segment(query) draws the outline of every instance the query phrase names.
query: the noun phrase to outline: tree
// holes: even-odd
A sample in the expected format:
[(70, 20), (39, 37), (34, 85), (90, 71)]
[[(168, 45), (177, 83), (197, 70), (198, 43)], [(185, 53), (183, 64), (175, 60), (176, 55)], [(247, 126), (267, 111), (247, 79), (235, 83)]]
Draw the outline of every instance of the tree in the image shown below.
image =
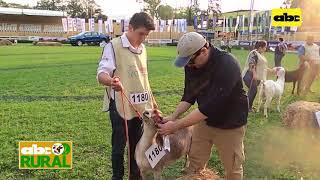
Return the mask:
[(196, 16), (201, 13), (201, 9), (200, 11), (198, 0), (190, 0), (190, 4), (189, 5), (185, 10), (184, 15), (185, 13), (185, 17), (183, 18), (187, 19), (187, 23), (189, 26), (193, 25), (194, 21), (194, 16)]
[[(210, 15), (212, 13), (213, 20), (217, 21), (217, 20), (221, 13), (221, 1), (210, 1), (208, 9), (208, 15)], [(212, 27), (215, 23), (211, 21), (210, 25), (208, 26)], [(214, 31), (216, 27), (215, 25), (214, 29)]]
[(81, 4), (78, 0), (70, 0), (67, 5), (67, 8), (66, 8), (68, 15), (70, 15), (72, 18), (77, 17), (82, 18), (86, 18), (86, 14), (84, 9), (83, 8)]
[(102, 13), (102, 9), (98, 6), (94, 0), (69, 0), (67, 6), (66, 7), (67, 12), (71, 17), (88, 18), (94, 18), (96, 22), (99, 19), (106, 20), (107, 18), (107, 16)]
[(173, 13), (173, 8), (171, 6), (167, 5), (160, 5), (157, 10), (157, 12), (160, 18), (161, 19), (165, 20), (172, 19), (174, 14)]
[(3, 7), (9, 7), (7, 3), (1, 0), (0, 1), (0, 6)]
[(157, 19), (159, 18), (159, 15), (157, 10), (161, 2), (161, 0), (144, 0), (145, 4), (146, 4), (144, 8), (144, 11), (150, 13), (151, 16)]
[(97, 14), (95, 13), (98, 8), (99, 10), (100, 6), (94, 1), (96, 0), (79, 0), (79, 3), (81, 3), (83, 8), (86, 13), (86, 18), (92, 18), (97, 17)]
[(30, 9), (32, 8), (28, 5), (23, 5), (15, 3), (7, 3), (1, 0), (0, 1), (0, 7), (4, 7), (17, 8)]
[(97, 19), (101, 19), (105, 21), (106, 19), (107, 21), (108, 16), (107, 16), (102, 13), (102, 9), (100, 8), (99, 8), (95, 10), (95, 18)]
[(65, 6), (64, 6), (62, 1), (60, 0), (41, 0), (39, 1), (38, 1), (36, 6), (34, 7), (35, 9), (50, 10), (60, 11), (61, 10), (65, 10)]

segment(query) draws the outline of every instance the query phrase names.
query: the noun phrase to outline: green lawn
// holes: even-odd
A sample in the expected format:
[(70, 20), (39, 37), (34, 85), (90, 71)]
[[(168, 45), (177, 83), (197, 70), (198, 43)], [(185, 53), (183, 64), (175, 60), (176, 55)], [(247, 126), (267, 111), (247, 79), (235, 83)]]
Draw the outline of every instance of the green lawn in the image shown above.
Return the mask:
[[(110, 139), (111, 135), (110, 121), (107, 113), (101, 111), (103, 89), (96, 83), (96, 70), (102, 48), (89, 46), (79, 47), (64, 46), (60, 47), (37, 47), (29, 45), (19, 45), (11, 47), (0, 47), (0, 141), (1, 145), (0, 152), (0, 179), (23, 179), (27, 178), (46, 179), (58, 178), (65, 179), (110, 179), (111, 169), (111, 163), (110, 159), (111, 149)], [(246, 153), (245, 172), (246, 179), (299, 179), (303, 177), (307, 179), (319, 179), (320, 160), (318, 155), (319, 151), (315, 151), (315, 146), (311, 145), (310, 136), (305, 134), (300, 136), (296, 133), (288, 132), (282, 127), (280, 114), (275, 111), (275, 106), (273, 105), (267, 121), (261, 113), (250, 114), (245, 142)], [(179, 101), (183, 90), (183, 70), (173, 67), (173, 62), (176, 52), (175, 47), (154, 47), (148, 48), (149, 66), (149, 78), (154, 93), (162, 111), (166, 114), (172, 112)], [(18, 170), (18, 141), (25, 141), (32, 140), (40, 141), (55, 140), (62, 140), (73, 141), (73, 170)], [(320, 102), (320, 84), (318, 80), (312, 87), (316, 93), (303, 97), (291, 96), (291, 84), (287, 84), (281, 107), (283, 111), (288, 104), (301, 99)], [(179, 176), (184, 161), (180, 161), (166, 169), (163, 175), (167, 180)], [(223, 169), (214, 150), (208, 166), (218, 171), (223, 177)], [(289, 53), (284, 59), (284, 66), (289, 69), (294, 69), (297, 64), (297, 56)], [(234, 54), (243, 65), (248, 53), (244, 50), (233, 50)], [(266, 56), (270, 61), (270, 66), (273, 66), (273, 53)], [(304, 158), (309, 154), (314, 158)], [(271, 151), (269, 147), (274, 147)]]

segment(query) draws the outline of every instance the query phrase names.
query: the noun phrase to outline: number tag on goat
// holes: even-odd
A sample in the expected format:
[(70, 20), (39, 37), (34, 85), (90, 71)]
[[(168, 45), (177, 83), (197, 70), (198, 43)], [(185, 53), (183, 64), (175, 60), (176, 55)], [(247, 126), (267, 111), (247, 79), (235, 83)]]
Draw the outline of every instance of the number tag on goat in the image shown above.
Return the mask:
[(146, 156), (152, 168), (154, 168), (156, 165), (166, 153), (166, 150), (165, 152), (164, 148), (157, 144), (154, 144), (149, 147), (149, 148), (145, 153)]
[(132, 104), (140, 104), (148, 102), (149, 98), (149, 96), (148, 92), (145, 92), (141, 93), (134, 93), (130, 94), (130, 100)]

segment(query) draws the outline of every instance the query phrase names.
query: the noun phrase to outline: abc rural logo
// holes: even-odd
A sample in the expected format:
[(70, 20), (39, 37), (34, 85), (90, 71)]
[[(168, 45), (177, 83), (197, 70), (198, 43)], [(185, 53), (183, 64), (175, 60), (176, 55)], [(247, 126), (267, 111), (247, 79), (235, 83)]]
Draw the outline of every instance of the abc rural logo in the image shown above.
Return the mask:
[(294, 26), (296, 27), (301, 26), (302, 22), (302, 12), (300, 8), (293, 8), (291, 9), (272, 9), (272, 26)]
[(72, 141), (20, 141), (19, 144), (19, 169), (72, 169)]

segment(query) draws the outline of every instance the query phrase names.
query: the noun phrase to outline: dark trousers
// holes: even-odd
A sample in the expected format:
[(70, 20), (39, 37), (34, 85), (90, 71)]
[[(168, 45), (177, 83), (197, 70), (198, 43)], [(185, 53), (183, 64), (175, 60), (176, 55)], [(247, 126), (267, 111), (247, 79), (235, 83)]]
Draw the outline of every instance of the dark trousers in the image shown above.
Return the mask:
[(275, 54), (274, 59), (275, 63), (275, 67), (281, 67), (281, 63), (282, 59), (284, 56), (283, 54)]
[[(112, 158), (111, 156), (112, 164), (112, 170), (113, 174), (112, 176), (112, 180), (122, 180), (124, 173), (124, 155), (126, 143), (125, 127), (124, 120), (119, 114), (116, 109), (115, 101), (114, 103), (113, 99), (110, 104), (110, 116), (112, 128)], [(129, 176), (130, 180), (136, 180), (141, 179), (140, 172), (134, 157), (135, 151), (136, 146), (142, 135), (142, 122), (139, 118), (135, 118), (128, 121), (128, 130), (130, 150), (130, 170), (131, 172)]]
[(252, 109), (252, 106), (257, 93), (257, 87), (259, 86), (260, 82), (260, 80), (253, 80), (253, 76), (251, 71), (247, 71), (247, 72), (243, 78), (243, 80), (245, 84), (248, 88), (249, 89), (248, 92), (248, 102), (249, 110)]

